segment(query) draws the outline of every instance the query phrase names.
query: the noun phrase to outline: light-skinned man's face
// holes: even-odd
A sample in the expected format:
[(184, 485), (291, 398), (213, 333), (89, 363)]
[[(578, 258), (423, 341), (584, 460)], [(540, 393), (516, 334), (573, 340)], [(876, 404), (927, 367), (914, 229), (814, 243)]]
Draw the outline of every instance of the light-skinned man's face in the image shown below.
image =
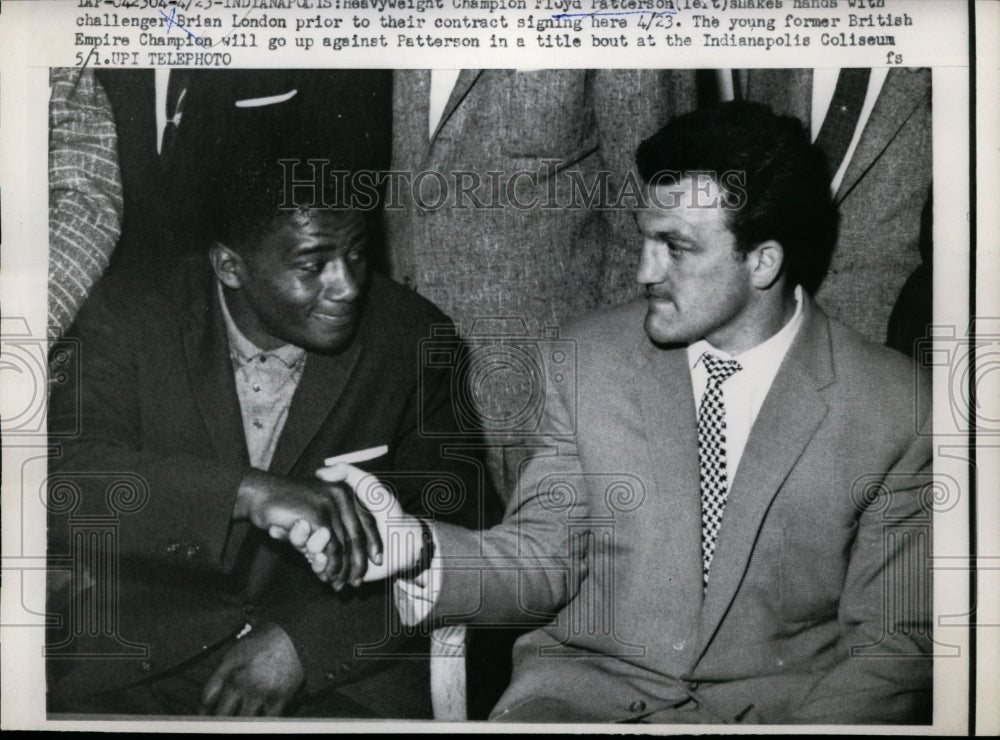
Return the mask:
[(241, 331), (262, 349), (270, 349), (287, 343), (318, 352), (334, 352), (343, 348), (350, 342), (360, 319), (362, 293), (367, 280), (366, 235), (363, 218), (355, 212), (313, 210), (280, 217), (277, 225), (266, 233), (259, 243), (235, 254), (230, 271), (216, 259), (216, 272), (228, 289), (227, 303)]
[(715, 347), (732, 352), (743, 350), (750, 318), (748, 308), (753, 296), (751, 278), (752, 262), (736, 251), (736, 240), (727, 223), (727, 213), (721, 206), (722, 194), (714, 182), (698, 191), (686, 177), (676, 184), (653, 186), (650, 193), (650, 207), (636, 212), (636, 221), (643, 240), (641, 264), (637, 278), (645, 287), (648, 303), (644, 329), (655, 342), (666, 344), (689, 344), (705, 338)]

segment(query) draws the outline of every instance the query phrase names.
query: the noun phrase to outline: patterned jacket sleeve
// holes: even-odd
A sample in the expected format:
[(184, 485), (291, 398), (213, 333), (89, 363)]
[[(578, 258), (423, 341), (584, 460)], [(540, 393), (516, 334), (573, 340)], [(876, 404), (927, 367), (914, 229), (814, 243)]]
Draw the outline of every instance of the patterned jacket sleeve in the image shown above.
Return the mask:
[(49, 270), (48, 331), (50, 339), (61, 336), (74, 320), (77, 311), (93, 285), (105, 271), (120, 234), (123, 205), (117, 146), (117, 133), (109, 101), (91, 69), (55, 68), (50, 71), (49, 144)]

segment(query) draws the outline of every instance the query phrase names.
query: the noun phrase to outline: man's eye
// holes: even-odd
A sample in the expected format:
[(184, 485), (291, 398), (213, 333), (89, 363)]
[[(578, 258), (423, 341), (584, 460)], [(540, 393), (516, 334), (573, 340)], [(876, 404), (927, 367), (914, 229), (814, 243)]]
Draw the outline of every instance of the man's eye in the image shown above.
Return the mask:
[(323, 271), (323, 262), (319, 261), (311, 261), (300, 265), (300, 269), (304, 272), (313, 274), (317, 274)]
[(363, 262), (365, 259), (365, 254), (364, 250), (353, 250), (347, 253), (346, 258), (350, 263), (357, 264)]

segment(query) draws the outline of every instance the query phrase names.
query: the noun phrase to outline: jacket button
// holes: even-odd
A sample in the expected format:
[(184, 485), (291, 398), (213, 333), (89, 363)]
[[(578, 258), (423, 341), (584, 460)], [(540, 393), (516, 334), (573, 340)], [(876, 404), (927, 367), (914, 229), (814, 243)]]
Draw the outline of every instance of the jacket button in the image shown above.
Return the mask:
[(349, 661), (345, 661), (340, 663), (338, 667), (341, 672), (347, 672), (351, 669), (351, 665)]
[(329, 681), (332, 681), (335, 677), (335, 673), (332, 671), (327, 671), (325, 675), (325, 679)]
[(698, 683), (694, 681), (689, 681), (685, 684), (687, 688), (687, 689), (691, 691), (695, 691), (698, 687)]
[(643, 712), (647, 706), (645, 702), (641, 700), (637, 700), (632, 702), (629, 708), (630, 712)]
[(199, 553), (200, 549), (197, 545), (189, 545), (185, 550), (185, 555), (188, 559), (192, 559)]
[(174, 554), (178, 552), (181, 546), (177, 543), (168, 543), (165, 549), (168, 554)]
[(672, 647), (676, 651), (683, 651), (685, 647), (685, 642), (683, 641), (679, 641), (674, 643)]
[(141, 662), (140, 667), (142, 671), (146, 672), (150, 672), (152, 668), (151, 662), (147, 660)]

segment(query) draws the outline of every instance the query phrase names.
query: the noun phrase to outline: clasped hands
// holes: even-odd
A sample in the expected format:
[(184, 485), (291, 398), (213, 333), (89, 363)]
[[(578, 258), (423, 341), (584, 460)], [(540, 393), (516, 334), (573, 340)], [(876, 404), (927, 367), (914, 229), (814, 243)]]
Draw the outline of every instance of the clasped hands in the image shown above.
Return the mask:
[[(380, 580), (411, 568), (420, 557), (421, 525), (417, 518), (405, 512), (391, 489), (375, 477), (350, 464), (338, 463), (317, 471), (315, 480), (293, 480), (253, 470), (244, 480), (237, 506), (237, 515), (268, 531), (272, 538), (287, 541), (307, 558), (318, 577), (339, 592), (347, 583), (357, 587), (364, 581)], [(388, 554), (384, 550), (391, 541)], [(390, 523), (393, 536), (390, 541)]]
[[(318, 479), (343, 490), (349, 490), (357, 506), (373, 525), (378, 537), (370, 562), (365, 567), (358, 582), (351, 580), (352, 585), (384, 579), (411, 570), (420, 559), (422, 546), (422, 526), (418, 518), (405, 512), (393, 490), (373, 475), (347, 463), (338, 463), (319, 469), (316, 474)], [(313, 526), (308, 520), (298, 519), (288, 530), (273, 527), (268, 530), (275, 539), (285, 539), (307, 559), (320, 580), (332, 583), (336, 589), (340, 566), (337, 559), (336, 533), (324, 527)]]
[[(233, 512), (234, 519), (247, 520), (277, 539), (286, 540), (307, 557), (318, 576), (339, 591), (347, 582), (355, 586), (397, 573), (406, 565), (399, 558), (409, 550), (405, 547), (390, 548), (391, 558), (384, 557), (383, 543), (390, 542), (388, 530), (390, 520), (394, 528), (414, 526), (419, 534), (421, 525), (415, 517), (405, 514), (393, 493), (376, 478), (350, 465), (341, 463), (319, 470), (315, 480), (287, 478), (256, 470), (250, 471), (241, 482)], [(203, 689), (200, 713), (220, 715), (280, 715), (305, 682), (302, 663), (288, 634), (277, 624), (265, 623), (255, 627), (229, 650)]]

